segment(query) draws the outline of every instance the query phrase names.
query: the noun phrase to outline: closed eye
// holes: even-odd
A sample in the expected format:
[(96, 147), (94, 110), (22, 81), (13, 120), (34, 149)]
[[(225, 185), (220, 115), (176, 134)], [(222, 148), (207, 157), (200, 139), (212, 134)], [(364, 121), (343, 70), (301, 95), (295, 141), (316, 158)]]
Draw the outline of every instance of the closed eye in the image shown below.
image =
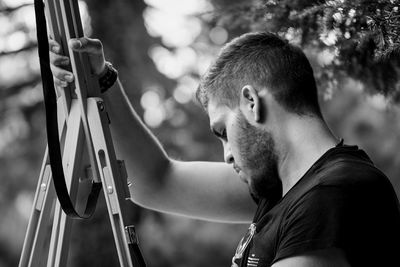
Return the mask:
[(215, 135), (219, 138), (225, 140), (227, 140), (226, 130), (224, 128), (222, 131), (218, 131), (213, 128), (212, 131), (214, 134)]
[(223, 129), (220, 135), (222, 139), (227, 140), (227, 136), (226, 131), (227, 130)]

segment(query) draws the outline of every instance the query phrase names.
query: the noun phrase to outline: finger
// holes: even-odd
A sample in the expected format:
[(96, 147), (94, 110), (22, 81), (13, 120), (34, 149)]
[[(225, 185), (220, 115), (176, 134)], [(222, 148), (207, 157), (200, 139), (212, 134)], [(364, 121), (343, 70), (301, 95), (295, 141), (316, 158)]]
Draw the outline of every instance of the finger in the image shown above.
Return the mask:
[(61, 52), (61, 48), (59, 44), (55, 41), (51, 39), (49, 39), (49, 45), (50, 51), (51, 51), (58, 54)]
[(50, 60), (51, 64), (55, 65), (56, 66), (64, 67), (69, 65), (70, 63), (70, 61), (68, 57), (64, 56), (51, 52), (50, 53)]
[(66, 70), (53, 65), (51, 65), (51, 70), (53, 74), (53, 76), (61, 81), (67, 82), (69, 83), (73, 81), (74, 79), (74, 77), (72, 73)]
[(86, 52), (94, 54), (101, 54), (103, 49), (103, 47), (101, 41), (97, 39), (93, 39), (85, 37), (81, 37), (83, 38), (76, 38), (70, 39), (68, 43), (70, 47), (71, 48), (76, 51), (81, 52)]
[(57, 78), (52, 79), (54, 80), (54, 84), (59, 87), (63, 87), (64, 88), (68, 86), (68, 83), (65, 81), (60, 80)]

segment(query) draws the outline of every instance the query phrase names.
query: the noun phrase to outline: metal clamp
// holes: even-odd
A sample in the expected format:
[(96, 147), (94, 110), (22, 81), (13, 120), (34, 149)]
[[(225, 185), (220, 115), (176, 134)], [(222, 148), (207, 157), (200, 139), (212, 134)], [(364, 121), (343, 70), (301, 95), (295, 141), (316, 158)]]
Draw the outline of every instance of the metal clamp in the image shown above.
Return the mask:
[(129, 244), (139, 244), (138, 237), (136, 233), (134, 225), (129, 225), (131, 226), (125, 226), (125, 232), (128, 245)]

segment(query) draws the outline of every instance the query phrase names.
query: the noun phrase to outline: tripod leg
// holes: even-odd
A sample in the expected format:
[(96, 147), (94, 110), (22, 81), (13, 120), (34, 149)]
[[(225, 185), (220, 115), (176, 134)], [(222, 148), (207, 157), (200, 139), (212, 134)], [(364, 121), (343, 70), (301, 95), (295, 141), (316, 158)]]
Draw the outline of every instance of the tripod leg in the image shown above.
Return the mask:
[(42, 256), (45, 252), (46, 231), (51, 226), (51, 211), (54, 206), (55, 198), (54, 188), (50, 188), (52, 185), (50, 167), (47, 162), (48, 156), (47, 149), (46, 151), (34, 200), (33, 208), (31, 214), (20, 260), (19, 265), (20, 267), (31, 266), (41, 266), (43, 258)]
[(90, 130), (92, 134), (98, 168), (99, 168), (109, 215), (114, 237), (119, 259), (121, 266), (146, 266), (138, 246), (136, 235), (134, 234), (132, 226), (127, 226), (124, 222), (128, 221), (127, 214), (128, 210), (129, 198), (126, 181), (121, 175), (115, 153), (108, 124), (108, 120), (103, 101), (98, 98), (88, 98), (88, 121)]
[[(51, 167), (50, 169), (48, 154), (48, 149), (46, 148), (42, 166), (34, 199), (33, 206), (23, 247), (19, 264), (19, 267), (30, 266), (44, 266), (43, 260), (47, 258), (42, 256), (46, 254), (46, 241), (49, 239), (47, 233), (52, 221), (52, 213), (54, 209), (54, 204), (56, 199), (55, 192), (52, 182)], [(65, 131), (66, 127), (65, 114), (61, 109), (58, 113), (59, 117), (59, 126), (60, 139), (65, 139)]]
[[(63, 163), (67, 186), (69, 190), (71, 199), (75, 202), (78, 190), (78, 181), (82, 168), (81, 164), (83, 160), (83, 150), (84, 134), (80, 117), (80, 108), (76, 100), (73, 100), (70, 113), (67, 124), (67, 131), (65, 139), (65, 146), (63, 156)], [(57, 200), (55, 212), (49, 253), (47, 266), (66, 266), (69, 247), (69, 242), (72, 224), (72, 220), (63, 212), (58, 201)]]

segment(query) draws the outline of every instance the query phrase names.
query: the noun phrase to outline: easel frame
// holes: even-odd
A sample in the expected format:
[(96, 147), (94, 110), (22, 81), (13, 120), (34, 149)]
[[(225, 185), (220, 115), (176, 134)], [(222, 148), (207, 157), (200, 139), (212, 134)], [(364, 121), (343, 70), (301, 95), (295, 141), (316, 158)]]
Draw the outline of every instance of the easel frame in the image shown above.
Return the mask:
[[(60, 140), (64, 147), (62, 160), (65, 177), (71, 200), (76, 203), (79, 180), (84, 180), (102, 184), (119, 260), (121, 266), (146, 266), (139, 248), (134, 226), (126, 223), (130, 220), (126, 215), (129, 207), (130, 197), (127, 181), (127, 175), (123, 161), (117, 161), (111, 137), (109, 126), (109, 119), (104, 102), (101, 98), (97, 78), (91, 71), (87, 55), (74, 52), (67, 46), (67, 41), (72, 38), (84, 37), (77, 0), (46, 0), (45, 4), (49, 30), (52, 38), (60, 44), (64, 55), (69, 56), (75, 79), (74, 84), (66, 89), (59, 88), (60, 95), (57, 102), (58, 126)], [(32, 211), (24, 243), (19, 266), (66, 266), (72, 221), (62, 210), (60, 204), (57, 200), (54, 189), (48, 153), (46, 149), (37, 187)], [(51, 226), (51, 232), (50, 243), (46, 243), (48, 233)], [(85, 165), (87, 161), (90, 166)]]

